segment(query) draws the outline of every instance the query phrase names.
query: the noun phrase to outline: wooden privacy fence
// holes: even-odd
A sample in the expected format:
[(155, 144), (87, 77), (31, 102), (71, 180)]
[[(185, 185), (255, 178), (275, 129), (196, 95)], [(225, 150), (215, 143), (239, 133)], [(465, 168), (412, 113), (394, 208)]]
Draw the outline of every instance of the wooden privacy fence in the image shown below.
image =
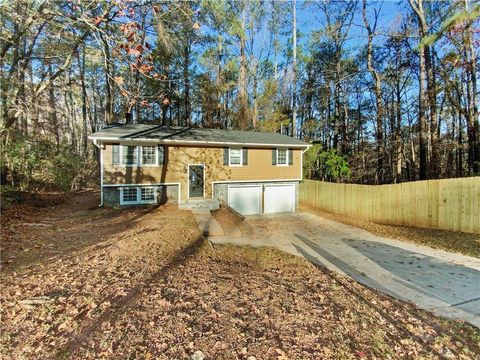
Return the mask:
[(387, 185), (364, 185), (332, 183), (310, 180), (306, 180), (300, 184), (300, 201), (305, 204), (317, 207), (330, 212), (351, 216), (382, 224), (401, 225), (460, 231), (474, 233), (480, 233), (480, 177), (421, 181)]

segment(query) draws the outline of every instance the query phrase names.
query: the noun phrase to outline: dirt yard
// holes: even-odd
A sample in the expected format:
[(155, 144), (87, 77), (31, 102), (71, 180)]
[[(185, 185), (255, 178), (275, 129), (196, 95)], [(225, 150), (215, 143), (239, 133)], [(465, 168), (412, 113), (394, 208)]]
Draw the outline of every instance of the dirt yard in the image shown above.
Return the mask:
[(119, 358), (166, 359), (205, 355), (205, 359), (246, 359), (253, 355), (256, 359), (381, 358), (476, 358), (480, 352), (480, 331), (463, 323), (445, 320), (369, 289), (301, 259), (275, 250), (220, 246), (211, 248), (201, 235), (190, 212), (170, 207), (114, 210), (97, 208), (98, 194), (85, 192), (74, 195), (50, 195), (42, 204), (25, 205), (8, 210), (2, 216), (1, 333), (0, 356), (4, 359), (80, 358), (85, 359)]

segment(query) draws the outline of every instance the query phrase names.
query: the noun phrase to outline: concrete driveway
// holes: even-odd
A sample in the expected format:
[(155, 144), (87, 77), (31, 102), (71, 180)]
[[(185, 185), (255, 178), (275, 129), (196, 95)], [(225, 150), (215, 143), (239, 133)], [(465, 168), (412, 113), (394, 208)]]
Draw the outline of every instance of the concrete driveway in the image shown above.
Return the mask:
[(302, 257), (317, 264), (322, 265), (331, 270), (350, 277), (366, 285), (403, 300), (412, 302), (424, 309), (431, 310), (445, 317), (462, 319), (480, 328), (480, 259), (451, 253), (375, 236), (364, 230), (306, 213), (280, 215), (247, 217), (246, 224), (249, 229), (247, 236), (209, 236), (210, 240), (216, 243), (232, 243), (240, 245), (271, 246)]

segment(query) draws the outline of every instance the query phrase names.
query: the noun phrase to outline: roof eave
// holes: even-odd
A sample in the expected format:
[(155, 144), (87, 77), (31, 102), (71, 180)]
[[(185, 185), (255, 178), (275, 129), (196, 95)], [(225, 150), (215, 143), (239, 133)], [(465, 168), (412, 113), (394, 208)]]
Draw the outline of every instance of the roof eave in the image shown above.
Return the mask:
[(95, 141), (104, 142), (116, 141), (128, 143), (150, 143), (163, 144), (186, 145), (200, 145), (223, 146), (238, 146), (261, 147), (271, 148), (272, 147), (279, 147), (302, 148), (307, 148), (311, 147), (311, 144), (291, 144), (285, 143), (273, 144), (259, 143), (237, 142), (229, 142), (209, 141), (187, 140), (161, 139), (138, 138), (110, 137), (105, 137), (89, 136), (88, 138)]

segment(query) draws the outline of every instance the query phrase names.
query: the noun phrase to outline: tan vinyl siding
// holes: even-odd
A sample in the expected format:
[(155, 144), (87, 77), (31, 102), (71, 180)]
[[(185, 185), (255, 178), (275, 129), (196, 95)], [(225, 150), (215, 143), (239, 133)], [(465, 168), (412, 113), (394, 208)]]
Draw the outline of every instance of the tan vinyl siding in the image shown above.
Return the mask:
[(112, 145), (108, 144), (103, 151), (104, 177), (104, 184), (144, 184), (167, 183), (181, 183), (181, 199), (186, 201), (188, 188), (187, 169), (188, 164), (205, 164), (205, 196), (210, 199), (212, 188), (212, 181), (226, 181), (289, 180), (298, 179), (302, 176), (300, 170), (301, 162), (301, 150), (293, 150), (293, 165), (285, 166), (278, 166), (272, 165), (272, 149), (248, 148), (248, 165), (242, 166), (223, 166), (223, 148), (207, 147), (165, 147), (166, 166), (144, 166), (140, 167), (134, 166), (128, 167), (124, 165), (112, 165)]

